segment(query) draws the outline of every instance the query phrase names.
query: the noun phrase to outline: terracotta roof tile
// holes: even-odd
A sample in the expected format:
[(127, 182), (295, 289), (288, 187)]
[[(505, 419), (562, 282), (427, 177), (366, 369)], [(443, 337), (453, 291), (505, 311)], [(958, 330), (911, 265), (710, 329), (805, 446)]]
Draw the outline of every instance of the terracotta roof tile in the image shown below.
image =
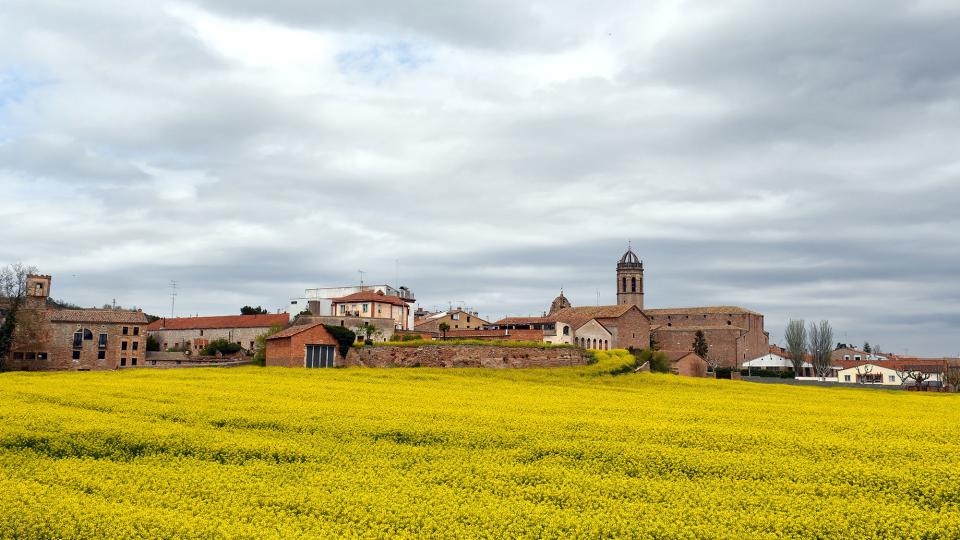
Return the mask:
[(702, 307), (667, 308), (651, 309), (643, 309), (644, 313), (655, 316), (668, 315), (675, 315), (718, 314), (748, 314), (761, 315), (758, 313), (741, 307), (733, 306), (706, 306)]
[[(301, 333), (318, 327), (322, 327), (324, 323), (315, 323), (311, 324), (293, 326), (270, 336), (265, 339), (269, 340), (288, 338)], [(322, 333), (321, 344), (336, 345), (337, 341), (325, 328), (321, 328)]]
[(216, 329), (229, 328), (267, 328), (278, 325), (286, 325), (291, 321), (288, 314), (259, 314), (257, 315), (239, 315), (171, 318), (161, 318), (148, 325), (147, 331), (172, 330)]
[(552, 315), (544, 317), (507, 317), (490, 324), (499, 325), (524, 324), (550, 324), (556, 322)]
[(401, 298), (396, 296), (386, 295), (379, 292), (369, 291), (362, 291), (342, 297), (333, 299), (332, 303), (337, 304), (341, 303), (364, 302), (375, 302), (386, 303), (405, 307), (409, 304)]
[(146, 324), (148, 321), (146, 316), (142, 312), (125, 310), (81, 309), (50, 310), (46, 312), (47, 319), (52, 322), (76, 322), (99, 323), (115, 323)]

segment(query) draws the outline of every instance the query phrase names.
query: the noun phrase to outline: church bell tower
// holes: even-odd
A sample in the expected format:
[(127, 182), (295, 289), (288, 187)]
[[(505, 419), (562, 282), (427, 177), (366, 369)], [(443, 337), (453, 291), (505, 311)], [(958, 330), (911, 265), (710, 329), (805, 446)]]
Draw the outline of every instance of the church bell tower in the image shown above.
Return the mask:
[(643, 263), (636, 254), (632, 251), (632, 247), (628, 246), (628, 250), (624, 254), (619, 261), (617, 265), (617, 305), (631, 304), (635, 305), (642, 310), (644, 306), (643, 301)]

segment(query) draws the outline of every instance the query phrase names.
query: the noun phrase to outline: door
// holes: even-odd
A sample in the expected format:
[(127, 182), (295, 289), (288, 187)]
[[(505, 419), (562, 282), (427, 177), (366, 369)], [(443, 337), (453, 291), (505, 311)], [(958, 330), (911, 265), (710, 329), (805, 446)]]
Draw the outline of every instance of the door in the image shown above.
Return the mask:
[(324, 345), (307, 345), (306, 350), (305, 367), (310, 368), (330, 368), (334, 367), (334, 346)]

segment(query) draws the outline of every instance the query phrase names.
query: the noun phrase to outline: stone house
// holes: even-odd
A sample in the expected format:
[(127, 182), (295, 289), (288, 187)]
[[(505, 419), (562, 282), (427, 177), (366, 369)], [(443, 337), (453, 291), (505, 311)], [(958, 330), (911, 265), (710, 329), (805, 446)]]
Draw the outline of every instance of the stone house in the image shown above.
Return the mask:
[(223, 338), (249, 351), (254, 349), (256, 338), (276, 326), (285, 326), (289, 324), (289, 316), (284, 313), (275, 314), (215, 316), (168, 318), (161, 318), (151, 323), (147, 328), (147, 333), (155, 338), (163, 351), (173, 348), (185, 348), (196, 353), (212, 341)]
[(440, 334), (439, 324), (446, 323), (450, 330), (475, 330), (480, 329), (490, 323), (479, 317), (475, 313), (459, 309), (433, 314), (415, 321), (414, 329), (418, 331), (430, 332)]
[(48, 275), (29, 275), (27, 279), (27, 295), (18, 312), (18, 328), (10, 355), (9, 368), (16, 370), (103, 370), (142, 365), (146, 352), (146, 316), (140, 311), (109, 309), (48, 309), (47, 304), (52, 278)]

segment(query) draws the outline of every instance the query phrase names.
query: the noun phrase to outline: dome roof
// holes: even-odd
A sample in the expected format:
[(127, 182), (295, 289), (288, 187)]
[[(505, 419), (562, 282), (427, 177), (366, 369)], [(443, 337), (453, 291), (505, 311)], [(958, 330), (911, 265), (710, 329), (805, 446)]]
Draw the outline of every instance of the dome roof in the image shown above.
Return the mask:
[(624, 265), (641, 265), (642, 263), (638, 256), (629, 248), (620, 259), (619, 264)]
[(560, 295), (554, 299), (551, 305), (549, 313), (551, 315), (562, 309), (571, 307), (571, 304), (561, 291)]

